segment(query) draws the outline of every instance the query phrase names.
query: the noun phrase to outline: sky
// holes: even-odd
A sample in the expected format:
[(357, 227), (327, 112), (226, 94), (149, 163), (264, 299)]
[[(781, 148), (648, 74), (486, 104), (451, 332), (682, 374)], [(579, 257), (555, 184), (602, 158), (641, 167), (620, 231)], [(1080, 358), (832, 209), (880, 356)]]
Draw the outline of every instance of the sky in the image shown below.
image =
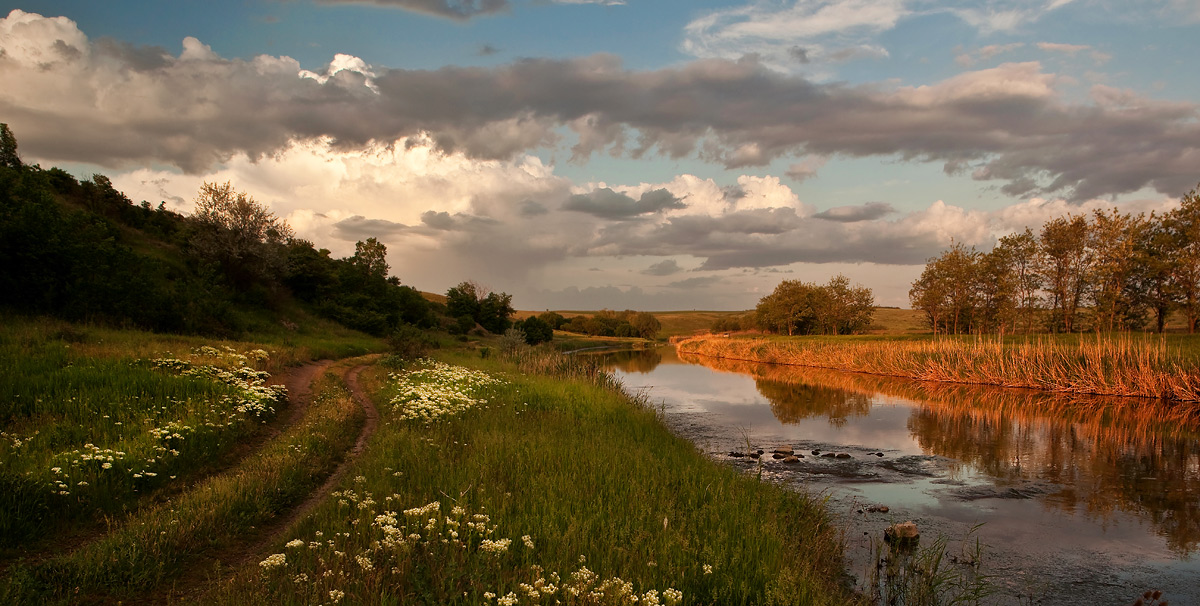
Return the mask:
[(355, 242), (374, 236), (387, 245), (391, 274), (417, 289), (440, 293), (466, 279), (511, 295), (518, 309), (748, 310), (784, 279), (823, 283), (840, 273), (873, 290), (878, 304), (908, 307), (908, 290), (928, 259), (957, 242), (987, 252), (999, 238), (1063, 215), (1117, 207), (1123, 212), (1166, 212), (1200, 181), (1200, 0), (759, 0), (320, 0), (0, 1), (0, 121), (10, 124), (24, 162), (63, 168), (82, 178), (101, 172), (131, 198), (188, 213), (203, 182), (230, 182), (287, 221), (300, 236), (340, 257), (353, 254)]

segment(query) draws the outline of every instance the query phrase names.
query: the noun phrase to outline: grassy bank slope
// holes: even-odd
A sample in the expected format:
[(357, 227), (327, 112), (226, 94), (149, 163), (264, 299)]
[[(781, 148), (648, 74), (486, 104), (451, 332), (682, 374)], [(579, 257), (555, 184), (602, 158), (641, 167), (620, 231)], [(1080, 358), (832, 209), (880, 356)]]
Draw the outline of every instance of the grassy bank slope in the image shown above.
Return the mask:
[[(606, 387), (583, 369), (540, 363), (540, 368), (559, 368), (559, 377), (531, 376), (509, 363), (458, 354), (442, 354), (454, 367), (433, 367), (413, 373), (364, 372), (381, 408), (381, 428), (339, 492), (231, 584), (203, 601), (218, 604), (322, 602), (432, 604), (543, 603), (593, 604), (624, 603), (635, 593), (643, 603), (756, 604), (854, 603), (841, 585), (841, 559), (836, 536), (817, 501), (747, 477), (711, 461), (663, 427), (653, 411)], [(479, 371), (504, 382), (492, 385)]]
[(677, 343), (680, 352), (717, 358), (827, 368), (932, 381), (994, 385), (1027, 388), (1066, 393), (1082, 393), (1151, 398), (1187, 402), (1200, 402), (1200, 362), (1191, 343), (1171, 345), (1157, 337), (1125, 335), (1113, 337), (1072, 336), (1069, 340), (1054, 340), (1050, 338), (1011, 340), (963, 338), (893, 340), (830, 338), (743, 338), (697, 337)]

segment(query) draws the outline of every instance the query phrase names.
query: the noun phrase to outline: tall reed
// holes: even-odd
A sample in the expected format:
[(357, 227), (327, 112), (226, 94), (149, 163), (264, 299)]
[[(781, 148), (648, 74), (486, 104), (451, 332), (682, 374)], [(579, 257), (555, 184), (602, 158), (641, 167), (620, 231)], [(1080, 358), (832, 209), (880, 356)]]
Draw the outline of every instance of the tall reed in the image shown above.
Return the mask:
[(1200, 402), (1200, 367), (1195, 360), (1160, 341), (1127, 337), (1082, 339), (1076, 344), (1063, 344), (1047, 339), (1010, 343), (997, 339), (936, 339), (913, 341), (843, 341), (810, 339), (776, 340), (757, 338), (723, 338), (704, 336), (680, 341), (677, 346), (681, 353), (736, 360), (826, 368), (949, 383), (968, 383), (1037, 389), (1051, 392), (1093, 394), (1161, 399), (1167, 401)]

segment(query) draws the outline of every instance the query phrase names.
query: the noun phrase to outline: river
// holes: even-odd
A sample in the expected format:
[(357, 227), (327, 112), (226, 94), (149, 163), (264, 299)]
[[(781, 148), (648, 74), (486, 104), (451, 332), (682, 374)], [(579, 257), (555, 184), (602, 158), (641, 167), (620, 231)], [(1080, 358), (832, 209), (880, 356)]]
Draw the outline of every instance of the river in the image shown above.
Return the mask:
[[(947, 565), (990, 576), (996, 591), (987, 604), (1129, 604), (1145, 590), (1158, 589), (1174, 606), (1200, 603), (1200, 429), (1159, 421), (1167, 416), (1159, 404), (1139, 399), (1062, 396), (1024, 390), (930, 383), (817, 369), (733, 362), (690, 356), (683, 359), (671, 348), (602, 354), (629, 391), (645, 393), (672, 429), (715, 459), (772, 481), (828, 497), (828, 507), (844, 528), (848, 570), (863, 584), (875, 562), (872, 554), (888, 524), (912, 520), (919, 526), (924, 547), (941, 537), (946, 541)], [(805, 457), (789, 463), (771, 458), (772, 449), (788, 446)], [(977, 540), (982, 554), (978, 567), (967, 564)], [(767, 453), (758, 460), (730, 455), (760, 449)], [(845, 454), (848, 458), (823, 457), (826, 453)]]

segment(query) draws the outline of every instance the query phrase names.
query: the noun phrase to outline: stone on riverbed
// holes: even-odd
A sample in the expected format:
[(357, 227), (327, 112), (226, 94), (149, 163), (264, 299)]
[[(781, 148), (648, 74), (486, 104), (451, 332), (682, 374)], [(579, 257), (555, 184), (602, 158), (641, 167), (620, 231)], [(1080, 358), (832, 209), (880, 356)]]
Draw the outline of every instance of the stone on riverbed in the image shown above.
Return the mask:
[(919, 533), (917, 525), (910, 520), (905, 522), (892, 525), (885, 529), (884, 535), (885, 541), (901, 546), (913, 544), (919, 542)]

